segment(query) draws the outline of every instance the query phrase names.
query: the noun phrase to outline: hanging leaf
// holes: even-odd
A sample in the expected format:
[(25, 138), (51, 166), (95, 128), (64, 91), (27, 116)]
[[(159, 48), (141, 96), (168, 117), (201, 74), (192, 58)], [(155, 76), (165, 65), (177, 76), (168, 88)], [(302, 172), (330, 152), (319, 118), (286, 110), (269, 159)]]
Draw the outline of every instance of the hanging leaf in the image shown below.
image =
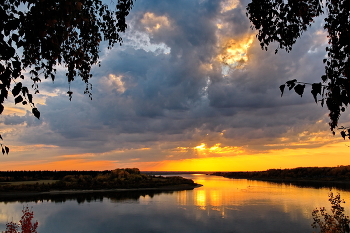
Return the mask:
[(305, 86), (306, 85), (304, 85), (299, 84), (294, 87), (295, 92), (301, 96), (301, 98), (304, 92)]
[(290, 80), (286, 82), (286, 83), (289, 88), (290, 91), (295, 85), (297, 81), (295, 78), (294, 80)]
[(2, 146), (2, 150), (3, 156), (5, 154), (5, 150)]
[(33, 103), (32, 100), (32, 94), (27, 94), (28, 99), (29, 103)]
[(281, 92), (281, 97), (282, 97), (284, 92), (285, 86), (285, 84), (284, 84), (279, 87)]
[(8, 154), (10, 150), (9, 147), (5, 146), (6, 155), (7, 154)]
[(345, 131), (341, 131), (341, 135), (345, 141), (346, 133)]
[(311, 92), (313, 96), (316, 103), (317, 103), (317, 94), (320, 94), (321, 96), (321, 91), (322, 87), (321, 83), (314, 83), (312, 84), (312, 88)]
[(0, 134), (0, 139), (3, 140), (2, 136)]
[(12, 90), (12, 93), (14, 97), (18, 95), (20, 92), (22, 88), (22, 83), (20, 82), (18, 82)]
[(24, 96), (29, 93), (29, 92), (28, 88), (24, 86), (23, 88), (22, 86), (22, 93)]
[(15, 104), (19, 103), (23, 101), (23, 98), (20, 94), (19, 96), (15, 98)]
[(33, 108), (32, 111), (32, 112), (36, 118), (40, 119), (40, 113), (37, 108)]
[(68, 91), (67, 94), (69, 95), (69, 99), (71, 102), (73, 92), (72, 91)]

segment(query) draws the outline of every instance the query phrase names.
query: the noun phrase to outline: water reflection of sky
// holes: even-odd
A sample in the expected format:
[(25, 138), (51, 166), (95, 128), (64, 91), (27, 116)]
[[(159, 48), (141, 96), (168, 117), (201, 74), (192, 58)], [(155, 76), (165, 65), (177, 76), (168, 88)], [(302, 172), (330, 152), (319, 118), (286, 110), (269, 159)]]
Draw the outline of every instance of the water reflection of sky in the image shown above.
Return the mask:
[[(91, 233), (96, 232), (210, 232), (311, 232), (314, 230), (309, 226), (312, 222), (311, 213), (315, 207), (328, 206), (327, 197), (328, 189), (299, 188), (292, 185), (270, 183), (258, 181), (234, 180), (220, 177), (201, 175), (196, 176), (187, 175), (204, 186), (193, 190), (151, 195), (142, 195), (130, 198), (105, 198), (101, 200), (79, 203), (75, 200), (70, 200), (60, 203), (46, 201), (42, 202), (18, 203), (20, 202), (1, 203), (0, 214), (1, 230), (5, 230), (6, 221), (20, 219), (22, 207), (27, 205), (33, 208), (35, 217), (39, 222), (38, 233), (75, 232)], [(341, 191), (342, 197), (349, 200), (350, 196), (349, 192)], [(344, 208), (349, 209), (347, 203)]]

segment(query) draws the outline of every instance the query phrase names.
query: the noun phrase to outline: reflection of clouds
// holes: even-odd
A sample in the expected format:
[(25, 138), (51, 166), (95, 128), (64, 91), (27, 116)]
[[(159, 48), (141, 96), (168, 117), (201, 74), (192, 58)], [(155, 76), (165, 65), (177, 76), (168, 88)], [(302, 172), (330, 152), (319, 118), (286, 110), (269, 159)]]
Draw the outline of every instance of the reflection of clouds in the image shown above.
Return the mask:
[(182, 192), (180, 192), (178, 193), (177, 198), (177, 203), (182, 206), (184, 206), (188, 205), (189, 201), (188, 200), (188, 191), (186, 190)]
[[(185, 192), (179, 192), (176, 200), (181, 201), (181, 205), (193, 205), (198, 207), (202, 210), (210, 210), (221, 213), (222, 217), (228, 217), (228, 211), (243, 211), (249, 206), (255, 206), (258, 211), (266, 205), (274, 209), (281, 211), (289, 216), (292, 221), (300, 221), (300, 213), (304, 219), (310, 219), (312, 210), (317, 207), (328, 206), (327, 197), (329, 190), (328, 188), (317, 189), (311, 188), (299, 188), (288, 184), (240, 179), (231, 179), (220, 177), (211, 177), (207, 178), (204, 174), (191, 177), (195, 182), (204, 185), (193, 190), (193, 199)], [(343, 198), (346, 200), (350, 198), (350, 192), (345, 192)], [(207, 212), (208, 215), (216, 213)]]
[[(186, 232), (254, 232), (258, 233), (271, 232), (310, 232), (311, 211), (316, 207), (324, 206), (328, 208), (328, 189), (297, 188), (293, 186), (281, 185), (259, 181), (235, 180), (219, 177), (200, 175), (195, 176), (187, 175), (191, 178), (205, 186), (191, 190), (158, 194), (151, 197), (146, 194), (139, 197), (136, 201), (132, 201), (133, 194), (129, 195), (130, 201), (116, 201), (111, 199), (93, 199), (78, 204), (76, 200), (59, 203), (49, 202), (28, 203), (29, 207), (33, 205), (34, 217), (39, 223), (38, 231), (51, 233), (68, 232), (165, 232), (169, 233)], [(6, 204), (2, 202), (0, 206), (0, 216), (7, 215), (16, 220), (20, 218), (23, 203), (13, 202)], [(350, 200), (350, 192), (342, 191), (342, 198)], [(0, 222), (2, 229), (6, 228), (3, 222)], [(348, 210), (349, 206), (346, 202), (344, 209)], [(247, 189), (243, 193), (242, 189)], [(126, 200), (129, 196), (125, 195)]]
[(221, 195), (220, 191), (216, 190), (210, 190), (209, 194), (210, 198), (210, 205), (213, 206), (221, 206), (223, 204), (222, 201)]
[(207, 206), (207, 200), (206, 196), (207, 198), (206, 191), (204, 190), (199, 190), (195, 192), (194, 203), (197, 206), (201, 209), (205, 210)]

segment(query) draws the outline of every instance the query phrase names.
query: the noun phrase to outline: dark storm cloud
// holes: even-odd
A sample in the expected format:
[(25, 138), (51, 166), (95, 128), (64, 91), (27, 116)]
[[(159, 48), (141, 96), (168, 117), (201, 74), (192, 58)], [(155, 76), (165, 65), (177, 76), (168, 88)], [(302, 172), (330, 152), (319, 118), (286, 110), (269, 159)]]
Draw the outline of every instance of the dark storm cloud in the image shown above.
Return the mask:
[(13, 125), (11, 126), (20, 125), (26, 123), (26, 127), (34, 127), (38, 126), (42, 124), (42, 121), (38, 121), (33, 115), (33, 114), (28, 111), (26, 111), (26, 114), (22, 116), (17, 114), (5, 115), (4, 118), (3, 123), (6, 125)]
[(7, 125), (17, 125), (22, 124), (26, 121), (25, 117), (23, 117), (16, 115), (8, 115), (4, 117), (4, 124)]
[[(248, 143), (247, 139), (279, 138), (292, 128), (300, 132), (323, 117), (325, 111), (314, 103), (310, 93), (305, 93), (303, 98), (287, 91), (282, 99), (278, 86), (293, 78), (310, 82), (318, 81), (323, 72), (322, 58), (325, 54), (322, 43), (315, 34), (320, 28), (318, 24), (303, 36), (289, 54), (283, 51), (274, 55), (274, 44), (269, 51), (262, 51), (255, 38), (248, 52), (249, 59), (243, 69), (232, 69), (226, 77), (222, 73), (221, 64), (216, 57), (221, 50), (221, 38), (241, 38), (250, 36), (254, 33), (249, 27), (249, 22), (244, 12), (245, 3), (240, 4), (238, 8), (223, 12), (219, 1), (145, 1), (137, 0), (129, 18), (129, 31), (124, 35), (125, 43), (108, 52), (102, 47), (101, 68), (94, 67), (92, 82), (93, 101), (82, 94), (86, 86), (77, 77), (70, 87), (74, 93), (71, 102), (66, 95), (68, 86), (62, 70), (53, 85), (51, 81), (40, 83), (41, 88), (50, 93), (54, 92), (56, 96), (46, 96), (45, 105), (39, 105), (42, 116), (40, 131), (28, 138), (26, 132), (21, 139), (27, 143), (47, 144), (75, 148), (85, 153), (89, 152), (96, 153), (130, 148), (157, 147), (158, 143), (168, 142), (175, 147), (184, 142), (194, 140), (200, 141), (206, 134), (225, 132), (223, 138), (232, 139), (232, 145)], [(15, 125), (27, 122), (28, 127), (39, 127), (26, 117), (11, 115), (5, 118), (4, 124)], [(162, 159), (161, 153), (156, 156), (142, 151), (146, 157), (142, 160)], [(217, 24), (222, 24), (224, 28), (219, 32)], [(146, 42), (139, 41), (144, 37)], [(159, 29), (155, 28), (159, 22)]]

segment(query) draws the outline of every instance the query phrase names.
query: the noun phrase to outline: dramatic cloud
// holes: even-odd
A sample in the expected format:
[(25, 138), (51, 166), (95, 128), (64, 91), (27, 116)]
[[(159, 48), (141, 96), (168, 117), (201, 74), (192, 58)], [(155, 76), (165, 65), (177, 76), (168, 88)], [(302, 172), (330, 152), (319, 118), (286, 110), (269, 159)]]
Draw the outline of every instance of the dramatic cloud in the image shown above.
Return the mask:
[[(68, 86), (64, 69), (60, 68), (55, 82), (45, 81), (40, 84), (41, 94), (35, 97), (42, 115), (41, 121), (36, 119), (24, 107), (9, 105), (1, 121), (2, 132), (11, 148), (11, 154), (4, 160), (14, 168), (16, 163), (20, 168), (25, 168), (24, 161), (28, 164), (28, 169), (41, 165), (56, 169), (74, 169), (74, 164), (81, 169), (84, 163), (85, 169), (100, 169), (110, 169), (116, 166), (138, 166), (142, 169), (170, 168), (163, 163), (193, 159), (232, 158), (263, 154), (278, 156), (274, 151), (289, 149), (316, 149), (339, 142), (338, 138), (331, 137), (328, 131), (326, 109), (316, 105), (308, 89), (302, 98), (291, 91), (280, 98), (279, 85), (294, 78), (308, 82), (317, 82), (325, 71), (321, 60), (325, 57), (325, 44), (327, 40), (321, 24), (322, 20), (318, 19), (298, 41), (291, 52), (280, 51), (275, 55), (276, 44), (271, 44), (269, 51), (262, 51), (245, 13), (245, 7), (249, 1), (228, 0), (220, 1), (201, 0), (195, 1), (178, 0), (174, 1), (137, 0), (128, 18), (128, 30), (123, 36), (124, 42), (121, 47), (117, 46), (111, 50), (101, 47), (101, 67), (93, 68), (92, 91), (92, 101), (82, 94), (86, 86), (78, 78)], [(65, 95), (69, 87), (74, 92), (72, 101)], [(346, 116), (345, 122), (350, 121)], [(1, 170), (7, 169), (2, 165)]]

